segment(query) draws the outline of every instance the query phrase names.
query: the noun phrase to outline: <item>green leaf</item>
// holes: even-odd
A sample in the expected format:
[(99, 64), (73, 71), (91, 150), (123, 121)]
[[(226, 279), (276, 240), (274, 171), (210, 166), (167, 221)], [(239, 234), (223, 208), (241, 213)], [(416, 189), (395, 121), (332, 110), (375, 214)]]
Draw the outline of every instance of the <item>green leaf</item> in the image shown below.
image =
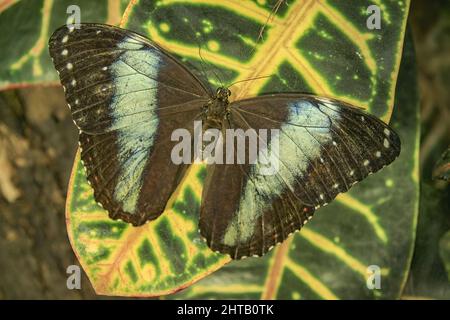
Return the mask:
[[(267, 25), (262, 41), (255, 48), (256, 40), (272, 9), (274, 1), (144, 1), (132, 2), (125, 13), (122, 25), (145, 35), (179, 57), (183, 62), (205, 72), (212, 86), (269, 75), (263, 79), (241, 82), (232, 87), (232, 100), (269, 92), (309, 92), (337, 98), (365, 108), (388, 121), (393, 110), (395, 89), (409, 2), (379, 1), (383, 13), (382, 30), (367, 30), (366, 23), (368, 2), (347, 2), (289, 1), (289, 6), (282, 5)], [(320, 210), (309, 227), (287, 241), (266, 258), (236, 262), (204, 281), (220, 284), (210, 287), (204, 283), (186, 291), (183, 296), (200, 297), (229, 292), (231, 296), (272, 298), (322, 297), (327, 298), (345, 297), (341, 290), (356, 297), (389, 296), (397, 295), (406, 276), (414, 235), (417, 195), (416, 111), (415, 106), (406, 110), (412, 119), (406, 117), (397, 121), (393, 129), (402, 129), (408, 121), (409, 136), (402, 136), (406, 161), (399, 161), (339, 198), (333, 206)], [(137, 228), (108, 219), (106, 212), (96, 205), (77, 156), (72, 175), (67, 206), (68, 229), (72, 244), (97, 293), (112, 295), (152, 296), (170, 293), (186, 287), (229, 262), (229, 256), (212, 253), (200, 239), (197, 229), (198, 213), (204, 169), (195, 166), (172, 197), (165, 211), (159, 219)], [(385, 291), (370, 291), (364, 286), (367, 264), (379, 264), (384, 278)], [(395, 196), (401, 192), (408, 192), (408, 202), (404, 203)], [(280, 283), (295, 283), (298, 287), (279, 287)], [(306, 281), (297, 281), (299, 276)], [(223, 275), (234, 274), (231, 278)], [(399, 227), (403, 232), (395, 232)]]
[(47, 43), (50, 36), (55, 29), (64, 24), (69, 16), (66, 11), (70, 5), (78, 5), (81, 13), (81, 22), (88, 22), (93, 21), (114, 24), (118, 24), (124, 9), (124, 1), (116, 0), (100, 0), (96, 1), (82, 0), (34, 0), (32, 1), (6, 1), (0, 5), (0, 28), (4, 31), (0, 40), (0, 48), (4, 48), (0, 52), (0, 90), (26, 86), (33, 84), (59, 84), (59, 80), (48, 53)]
[(435, 179), (439, 179), (447, 181), (450, 181), (450, 147), (445, 151), (444, 151), (440, 158), (435, 165), (433, 172), (433, 178)]
[(444, 263), (447, 274), (447, 279), (449, 284), (450, 282), (450, 231), (449, 231), (441, 238), (440, 243), (440, 254), (441, 258)]
[(448, 278), (446, 270), (449, 264), (446, 239), (446, 233), (448, 233), (450, 228), (450, 221), (448, 213), (450, 210), (450, 188), (441, 189), (436, 187), (443, 181), (438, 181), (434, 184), (431, 183), (431, 177), (422, 175), (420, 190), (420, 209), (416, 231), (416, 237), (414, 255), (410, 268), (409, 278), (402, 297), (409, 298), (425, 298), (450, 299), (450, 281)]
[(435, 165), (440, 157), (445, 162), (445, 158), (442, 154), (450, 144), (450, 139), (446, 107), (449, 102), (447, 83), (450, 78), (450, 69), (445, 61), (448, 55), (445, 49), (447, 45), (448, 32), (450, 25), (450, 2), (429, 8), (427, 1), (416, 1), (412, 9), (411, 24), (413, 28), (419, 68), (419, 83), (426, 85), (420, 86), (421, 98), (421, 127), (420, 172), (421, 179), (420, 192), (420, 208), (416, 233), (415, 248), (408, 279), (402, 298), (411, 299), (450, 299), (450, 282), (447, 271), (448, 267), (448, 249), (446, 245), (446, 235), (450, 229), (450, 190), (448, 182), (436, 178), (440, 175), (445, 175), (445, 166), (441, 167), (443, 171), (433, 170), (440, 167)]
[[(174, 298), (279, 299), (386, 299), (399, 298), (406, 280), (413, 251), (418, 205), (419, 190), (418, 186), (419, 116), (419, 106), (416, 91), (415, 61), (412, 46), (411, 36), (407, 42), (400, 72), (395, 105), (401, 106), (394, 112), (391, 124), (399, 134), (402, 142), (402, 151), (400, 157), (391, 165), (375, 175), (371, 176), (341, 196), (333, 203), (317, 212), (314, 218), (298, 233), (280, 246), (269, 256), (258, 259), (248, 259), (242, 262), (232, 262), (217, 272), (174, 296)], [(381, 269), (381, 289), (369, 290), (366, 284), (369, 274), (366, 269), (371, 265), (378, 265)]]

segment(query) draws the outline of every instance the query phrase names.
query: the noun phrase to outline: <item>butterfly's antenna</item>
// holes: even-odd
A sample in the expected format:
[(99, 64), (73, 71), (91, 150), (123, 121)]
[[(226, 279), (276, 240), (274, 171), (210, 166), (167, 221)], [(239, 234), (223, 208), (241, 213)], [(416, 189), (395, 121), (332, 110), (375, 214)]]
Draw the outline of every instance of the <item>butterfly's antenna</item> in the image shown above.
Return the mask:
[(200, 32), (196, 32), (192, 25), (188, 23), (190, 29), (193, 33), (194, 35), (195, 36), (190, 38), (197, 44), (198, 48), (199, 56), (201, 60), (202, 63), (200, 64), (201, 68), (201, 71), (206, 80), (209, 81), (204, 65), (205, 65), (209, 66), (210, 70), (212, 70), (213, 75), (215, 76), (217, 81), (223, 86), (223, 83), (221, 79), (215, 71), (214, 69), (215, 67), (204, 59), (201, 53), (202, 45), (201, 47), (201, 43), (198, 40), (199, 35), (201, 38), (201, 34)]
[(277, 12), (283, 3), (284, 2), (286, 2), (286, 5), (288, 5), (286, 0), (277, 0), (277, 1), (273, 7), (265, 23), (261, 28), (259, 32), (257, 40), (255, 44), (250, 52), (250, 54), (253, 53), (258, 45), (262, 40), (265, 29), (269, 23), (270, 22), (273, 20)]
[(202, 62), (200, 65), (201, 71), (206, 80), (209, 81), (207, 74), (204, 67), (204, 63), (205, 65), (206, 63), (203, 58), (201, 54), (201, 47), (199, 43), (197, 43), (198, 47), (199, 56)]
[[(204, 64), (209, 65), (211, 68), (211, 70), (214, 75), (217, 79), (221, 85), (221, 87), (224, 87), (224, 84), (222, 80), (219, 76), (215, 71), (215, 67), (204, 59), (201, 54), (201, 47), (199, 44), (199, 56), (201, 60)], [(202, 68), (203, 70), (203, 65)]]
[(263, 76), (251, 78), (240, 80), (234, 82), (229, 85), (228, 84), (228, 88), (229, 88), (234, 85), (238, 83), (249, 81), (260, 79), (269, 78), (273, 76), (271, 75), (267, 75), (269, 76)]

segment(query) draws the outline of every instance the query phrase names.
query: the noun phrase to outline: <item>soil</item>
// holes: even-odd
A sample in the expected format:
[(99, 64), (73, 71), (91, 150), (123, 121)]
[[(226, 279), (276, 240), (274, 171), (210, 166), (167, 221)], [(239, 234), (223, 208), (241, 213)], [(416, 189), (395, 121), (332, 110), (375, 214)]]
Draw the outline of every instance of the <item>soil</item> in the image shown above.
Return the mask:
[(71, 119), (70, 110), (65, 104), (62, 88), (33, 87), (28, 89), (2, 92), (0, 98), (0, 299), (69, 299), (92, 298), (97, 297), (83, 273), (81, 290), (68, 290), (66, 284), (67, 277), (66, 269), (69, 265), (78, 264), (70, 245), (66, 231), (64, 207), (68, 181), (72, 164), (77, 146), (77, 130)]

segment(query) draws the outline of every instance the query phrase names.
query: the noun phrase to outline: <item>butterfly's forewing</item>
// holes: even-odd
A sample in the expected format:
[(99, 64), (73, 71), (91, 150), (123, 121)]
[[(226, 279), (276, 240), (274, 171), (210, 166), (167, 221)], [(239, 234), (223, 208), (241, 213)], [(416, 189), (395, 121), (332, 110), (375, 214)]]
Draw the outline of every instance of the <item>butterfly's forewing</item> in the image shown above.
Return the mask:
[(109, 213), (112, 218), (119, 218), (137, 225), (161, 215), (170, 196), (185, 172), (186, 165), (176, 165), (169, 159), (174, 142), (170, 142), (171, 133), (178, 128), (190, 128), (193, 121), (198, 117), (202, 107), (209, 98), (206, 88), (185, 68), (163, 50), (142, 36), (126, 30), (99, 24), (81, 24), (79, 29), (64, 26), (55, 31), (49, 41), (50, 55), (59, 74), (74, 121), (80, 130), (81, 157), (87, 170), (88, 179), (94, 190), (94, 197)]
[[(338, 193), (345, 192), (354, 184), (393, 161), (400, 153), (400, 142), (396, 133), (379, 119), (349, 105), (334, 100), (303, 95), (281, 94), (254, 98), (233, 103), (230, 124), (235, 128), (250, 129), (278, 129), (279, 152), (274, 154), (279, 167), (272, 175), (261, 175), (261, 164), (225, 165), (210, 166), (207, 177), (207, 185), (204, 190), (200, 220), (200, 229), (212, 249), (229, 254), (234, 258), (264, 254), (273, 246), (287, 238), (290, 233), (301, 228), (312, 215), (315, 209), (325, 205), (335, 198)], [(214, 203), (219, 196), (223, 200)], [(269, 144), (269, 151), (274, 139)]]

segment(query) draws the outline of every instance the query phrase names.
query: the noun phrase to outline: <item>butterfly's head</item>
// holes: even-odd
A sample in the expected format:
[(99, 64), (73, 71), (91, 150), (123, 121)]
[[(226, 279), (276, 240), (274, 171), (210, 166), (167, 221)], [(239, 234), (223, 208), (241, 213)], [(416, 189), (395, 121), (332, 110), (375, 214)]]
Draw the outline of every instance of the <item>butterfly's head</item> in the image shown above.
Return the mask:
[(215, 98), (221, 101), (228, 102), (228, 98), (230, 97), (231, 93), (231, 92), (228, 88), (222, 87), (218, 87), (216, 91), (216, 96)]

